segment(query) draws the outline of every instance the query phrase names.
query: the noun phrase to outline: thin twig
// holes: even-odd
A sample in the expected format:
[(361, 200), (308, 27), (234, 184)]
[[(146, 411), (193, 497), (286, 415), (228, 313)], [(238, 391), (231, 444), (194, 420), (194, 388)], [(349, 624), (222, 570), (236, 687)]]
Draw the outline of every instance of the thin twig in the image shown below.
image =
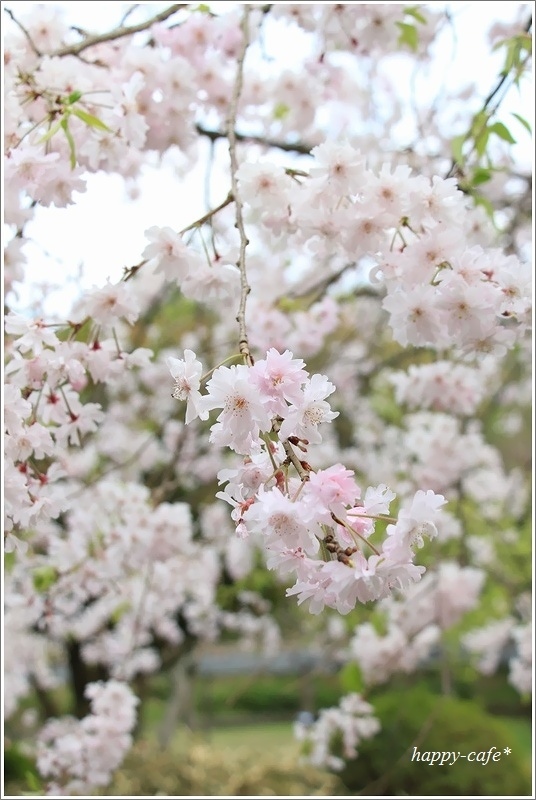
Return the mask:
[(319, 281), (309, 287), (306, 287), (300, 290), (296, 289), (288, 293), (288, 297), (292, 299), (297, 299), (314, 295), (311, 302), (314, 302), (318, 300), (324, 295), (328, 288), (339, 280), (346, 271), (356, 266), (356, 262), (352, 262), (344, 265), (333, 274), (323, 278)]
[[(280, 439), (289, 462), (293, 464), (301, 480), (304, 482), (309, 480), (309, 470), (305, 469), (301, 461), (297, 455), (288, 439), (284, 440)], [(272, 423), (272, 431), (278, 434), (279, 432), (282, 420), (276, 417)]]
[(253, 366), (253, 361), (249, 347), (245, 317), (247, 297), (251, 290), (248, 282), (246, 268), (246, 249), (249, 242), (244, 228), (242, 201), (239, 193), (237, 176), (238, 164), (236, 149), (237, 137), (235, 129), (239, 102), (243, 83), (244, 63), (249, 42), (249, 19), (250, 7), (246, 4), (243, 11), (241, 26), (242, 34), (242, 42), (241, 51), (237, 60), (237, 68), (234, 87), (226, 123), (226, 131), (230, 160), (231, 171), (232, 193), (235, 203), (235, 226), (238, 230), (240, 241), (239, 255), (237, 266), (240, 272), (241, 293), (239, 309), (236, 317), (239, 327), (239, 350), (248, 366)]
[[(198, 228), (208, 221), (217, 213), (224, 208), (232, 203), (234, 199), (233, 194), (230, 192), (224, 200), (217, 206), (178, 232), (180, 236), (193, 229)], [(144, 265), (148, 263), (148, 259), (145, 259), (131, 267), (125, 267), (123, 276), (121, 280), (124, 282), (131, 280), (134, 276)]]
[(135, 3), (131, 6), (130, 6), (124, 14), (119, 24), (120, 26), (124, 26), (129, 16), (138, 8), (140, 4), (139, 3)]
[[(286, 152), (293, 152), (305, 155), (309, 155), (314, 146), (301, 142), (291, 143), (259, 136), (243, 134), (236, 131), (234, 132), (236, 141), (250, 143), (256, 143), (268, 147), (274, 148)], [(213, 142), (219, 139), (228, 138), (228, 131), (211, 130), (200, 124), (196, 124), (196, 129), (199, 134), (208, 138)]]
[(288, 440), (284, 440), (282, 443), (283, 447), (288, 458), (294, 466), (302, 482), (309, 481), (309, 474), (307, 470), (303, 467), (302, 463), (296, 454)]
[(147, 20), (141, 23), (130, 26), (119, 26), (111, 31), (104, 33), (91, 35), (81, 42), (61, 48), (51, 54), (52, 56), (61, 57), (68, 55), (78, 55), (84, 50), (97, 44), (111, 41), (143, 31), (149, 28), (154, 24), (165, 21), (180, 9), (185, 8), (188, 4), (173, 4), (163, 11)]
[(27, 39), (32, 49), (37, 56), (41, 57), (41, 53), (33, 41), (31, 36), (27, 30), (20, 21), (16, 18), (11, 10), (5, 7), (4, 10), (15, 24), (16, 24), (23, 33)]
[(180, 231), (180, 236), (192, 229), (199, 227), (207, 222), (216, 214), (221, 210), (232, 203), (234, 199), (233, 192), (229, 192), (226, 198), (217, 206), (209, 211), (201, 217)]
[[(511, 71), (506, 72), (502, 72), (496, 84), (490, 91), (485, 99), (481, 108), (477, 114), (473, 118), (473, 120), (486, 111), (507, 80), (511, 77)], [(498, 101), (493, 109), (489, 113), (486, 123), (497, 111), (502, 101), (513, 84), (513, 80), (511, 85), (506, 87), (504, 94)], [(456, 159), (452, 159), (449, 170), (446, 175), (446, 179), (453, 176), (458, 166)], [(524, 27), (524, 33), (529, 33), (532, 27), (532, 15)], [(466, 158), (472, 154), (477, 146), (474, 142), (472, 147)], [(522, 65), (525, 66), (530, 57), (528, 55)], [(476, 134), (474, 138), (476, 139)]]

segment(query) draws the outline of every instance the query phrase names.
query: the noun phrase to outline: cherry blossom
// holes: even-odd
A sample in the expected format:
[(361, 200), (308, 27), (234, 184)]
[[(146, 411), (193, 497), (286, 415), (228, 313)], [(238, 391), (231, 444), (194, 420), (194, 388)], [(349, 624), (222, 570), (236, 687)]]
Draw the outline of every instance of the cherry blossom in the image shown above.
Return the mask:
[(185, 421), (187, 425), (198, 416), (202, 419), (208, 419), (208, 411), (203, 406), (203, 402), (199, 389), (203, 370), (202, 365), (195, 357), (194, 352), (186, 348), (184, 352), (185, 358), (184, 360), (173, 357), (167, 357), (167, 363), (172, 376), (175, 380), (175, 387), (172, 396), (179, 400), (187, 400), (187, 407)]

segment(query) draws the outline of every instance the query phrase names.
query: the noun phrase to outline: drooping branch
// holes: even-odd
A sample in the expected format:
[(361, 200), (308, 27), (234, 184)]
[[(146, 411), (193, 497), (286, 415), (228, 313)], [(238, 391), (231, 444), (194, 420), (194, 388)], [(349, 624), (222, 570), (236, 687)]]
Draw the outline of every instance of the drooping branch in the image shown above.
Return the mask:
[(237, 68), (233, 92), (226, 122), (226, 131), (230, 160), (232, 193), (235, 203), (235, 226), (238, 230), (240, 242), (237, 266), (240, 272), (241, 295), (237, 319), (239, 327), (239, 349), (244, 358), (247, 365), (251, 366), (253, 362), (249, 347), (245, 317), (247, 297), (250, 292), (246, 269), (246, 249), (249, 242), (246, 235), (243, 217), (243, 206), (239, 191), (237, 178), (238, 164), (236, 149), (237, 137), (235, 130), (239, 103), (243, 84), (244, 63), (249, 42), (249, 19), (250, 7), (246, 4), (243, 11), (241, 26), (242, 34), (242, 44), (240, 53), (237, 60)]
[(131, 26), (119, 26), (111, 31), (100, 34), (90, 35), (81, 42), (71, 45), (66, 46), (55, 51), (49, 55), (60, 57), (68, 55), (78, 55), (88, 48), (98, 44), (111, 41), (131, 35), (135, 33), (143, 31), (149, 28), (154, 24), (165, 21), (179, 10), (186, 7), (189, 4), (173, 4), (163, 11), (157, 14), (145, 21)]

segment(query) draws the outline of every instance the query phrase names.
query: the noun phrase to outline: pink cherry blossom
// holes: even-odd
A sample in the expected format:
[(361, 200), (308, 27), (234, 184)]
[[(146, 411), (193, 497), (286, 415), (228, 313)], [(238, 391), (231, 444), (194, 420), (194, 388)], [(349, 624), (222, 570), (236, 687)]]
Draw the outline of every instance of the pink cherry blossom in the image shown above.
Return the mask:
[(228, 367), (221, 366), (216, 369), (207, 384), (207, 393), (205, 405), (206, 410), (221, 408), (222, 410), (211, 430), (211, 441), (219, 446), (228, 446), (239, 453), (250, 453), (259, 434), (270, 429), (272, 424), (270, 415), (265, 401), (251, 381), (248, 367), (240, 365)]
[(318, 429), (320, 424), (324, 422), (330, 422), (337, 417), (339, 412), (333, 412), (325, 399), (336, 390), (334, 385), (330, 383), (326, 376), (315, 374), (305, 383), (299, 403), (293, 404), (288, 409), (281, 427), (280, 432), (282, 437), (296, 436), (313, 443), (322, 442), (322, 437)]

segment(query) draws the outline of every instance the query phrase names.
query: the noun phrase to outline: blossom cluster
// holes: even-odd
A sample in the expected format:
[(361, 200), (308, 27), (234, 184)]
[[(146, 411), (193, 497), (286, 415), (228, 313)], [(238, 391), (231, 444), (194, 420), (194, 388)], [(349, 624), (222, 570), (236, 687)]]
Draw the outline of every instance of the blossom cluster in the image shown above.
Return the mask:
[(295, 738), (304, 745), (304, 761), (317, 768), (326, 768), (336, 771), (343, 769), (346, 761), (357, 757), (360, 742), (373, 736), (380, 731), (380, 723), (373, 714), (374, 708), (358, 694), (349, 694), (342, 698), (338, 706), (321, 710), (316, 721), (309, 725), (296, 721), (294, 728)]
[[(367, 488), (363, 498), (353, 472), (339, 463), (315, 472), (302, 457), (311, 443), (321, 443), (320, 425), (337, 417), (326, 399), (336, 389), (324, 375), (306, 373), (304, 362), (289, 351), (281, 353), (273, 348), (253, 365), (218, 366), (206, 384), (206, 394), (200, 392), (203, 367), (192, 351), (186, 350), (183, 359), (168, 357), (168, 366), (175, 381), (173, 396), (186, 402), (186, 420), (207, 419), (211, 410), (222, 409), (210, 430), (210, 441), (246, 456), (241, 468), (220, 470), (219, 481), (228, 485), (216, 495), (230, 504), (238, 536), (259, 535), (268, 553), (267, 565), (283, 574), (295, 573), (297, 581), (286, 593), (298, 596), (298, 603), (308, 602), (311, 613), (319, 614), (326, 605), (334, 608), (346, 614), (359, 602), (382, 599), (394, 588), (404, 589), (420, 579), (425, 567), (414, 565), (415, 549), (423, 546), (423, 537), (434, 538), (437, 534), (435, 520), (445, 498), (430, 491), (417, 491), (411, 502), (402, 506), (396, 519), (389, 517), (390, 504), (396, 495), (385, 485)], [(372, 543), (376, 519), (386, 522), (386, 536), (379, 549)], [(288, 474), (291, 464), (298, 474)], [(362, 546), (373, 552), (365, 556)]]
[(518, 622), (511, 616), (491, 622), (482, 627), (465, 634), (462, 641), (464, 646), (475, 659), (475, 663), (478, 670), (485, 675), (494, 674), (503, 660), (513, 648), (513, 654), (509, 658), (509, 673), (508, 680), (520, 694), (527, 695), (532, 693), (532, 651), (533, 647), (532, 618)]
[(378, 170), (370, 168), (360, 149), (347, 142), (326, 142), (312, 149), (313, 163), (306, 178), (293, 182), (283, 168), (268, 162), (243, 164), (238, 172), (242, 196), (254, 222), (294, 246), (319, 256), (330, 254), (330, 261), (346, 272), (351, 271), (366, 258), (372, 261), (371, 278), (387, 290), (382, 306), (388, 313), (393, 336), (402, 345), (430, 346), (439, 349), (456, 347), (463, 351), (488, 351), (511, 346), (530, 323), (531, 291), (530, 269), (514, 256), (507, 256), (502, 251), (469, 244), (469, 237), (460, 236), (459, 223), (469, 226), (473, 217), (455, 180), (413, 174), (409, 166), (392, 167), (385, 162)]
[[(75, 340), (72, 335), (78, 325), (74, 321), (68, 325), (48, 325), (41, 319), (27, 319), (17, 314), (8, 314), (5, 323), (10, 360), (6, 366), (5, 465), (5, 495), (4, 520), (8, 550), (25, 547), (16, 533), (56, 518), (70, 507), (70, 496), (60, 482), (68, 477), (67, 452), (72, 448), (81, 448), (91, 434), (96, 432), (106, 416), (100, 404), (84, 401), (83, 390), (90, 384), (119, 381), (126, 371), (147, 363), (150, 352), (142, 348), (130, 353), (122, 351), (116, 341), (96, 333), (91, 343)], [(128, 286), (124, 286), (123, 304), (116, 302), (116, 292), (105, 288), (86, 297), (86, 311), (94, 317), (97, 332), (100, 326), (118, 325), (125, 313), (134, 314), (135, 304), (127, 301)], [(61, 337), (55, 327), (68, 329), (70, 338)]]
[(84, 795), (94, 788), (108, 785), (111, 777), (132, 745), (132, 732), (136, 722), (136, 707), (139, 701), (127, 684), (113, 680), (103, 683), (91, 683), (87, 685), (85, 693), (90, 702), (91, 712), (80, 720), (67, 717), (49, 720), (40, 732), (38, 747), (37, 762), (41, 774), (50, 780), (46, 790), (48, 794), (61, 796)]
[(426, 575), (418, 586), (413, 586), (400, 597), (389, 597), (379, 603), (376, 610), (384, 616), (384, 632), (380, 634), (372, 623), (366, 622), (357, 626), (349, 643), (349, 657), (359, 665), (364, 680), (368, 685), (384, 683), (396, 672), (411, 673), (431, 657), (440, 644), (443, 632), (458, 622), (465, 613), (477, 605), (484, 582), (485, 576), (482, 570), (469, 567), (461, 567), (453, 562), (443, 562), (436, 570)]

